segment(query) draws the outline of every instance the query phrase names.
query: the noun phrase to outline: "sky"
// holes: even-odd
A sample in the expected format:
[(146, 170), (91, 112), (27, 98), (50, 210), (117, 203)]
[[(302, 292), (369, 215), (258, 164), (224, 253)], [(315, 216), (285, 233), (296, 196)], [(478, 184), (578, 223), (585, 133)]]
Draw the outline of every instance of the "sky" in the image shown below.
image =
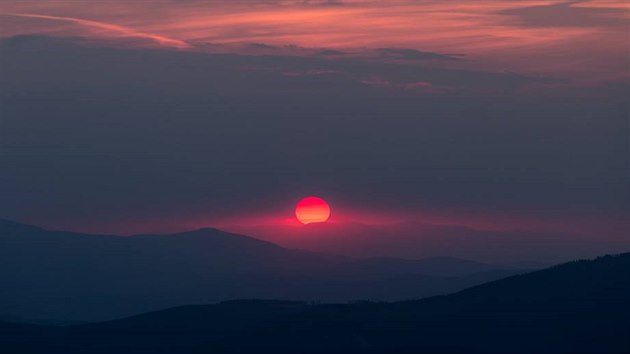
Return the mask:
[(329, 201), (332, 211), (330, 235), (351, 234), (346, 225), (369, 227), (372, 233), (419, 234), (426, 224), (495, 232), (558, 233), (591, 245), (605, 241), (630, 246), (630, 97), (630, 7), (625, 1), (425, 1), (417, 0), (295, 1), (173, 0), (153, 1), (4, 1), (0, 5), (0, 218), (79, 231), (118, 233), (169, 232), (208, 226), (237, 230), (297, 247), (293, 206), (303, 196), (316, 195)]

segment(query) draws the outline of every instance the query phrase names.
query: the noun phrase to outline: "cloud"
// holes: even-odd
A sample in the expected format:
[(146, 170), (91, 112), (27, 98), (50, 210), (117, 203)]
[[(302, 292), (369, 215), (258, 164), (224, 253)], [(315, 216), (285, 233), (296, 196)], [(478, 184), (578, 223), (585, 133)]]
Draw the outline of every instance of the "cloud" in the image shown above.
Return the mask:
[(287, 76), (302, 76), (321, 75), (327, 75), (338, 74), (339, 72), (334, 70), (326, 69), (320, 70), (314, 69), (310, 69), (312, 70), (308, 70), (301, 72), (283, 72), (282, 75)]
[(398, 83), (387, 80), (377, 77), (373, 77), (360, 81), (365, 85), (377, 87), (381, 88), (396, 89), (412, 90), (416, 90), (427, 93), (443, 93), (453, 89), (452, 88), (444, 87), (435, 87), (432, 83), (425, 81), (410, 82)]
[(166, 47), (172, 47), (181, 49), (192, 47), (184, 41), (174, 39), (154, 34), (139, 31), (123, 26), (96, 21), (95, 21), (69, 17), (21, 13), (8, 13), (6, 14), (0, 14), (2, 16), (11, 16), (15, 17), (36, 19), (58, 21), (71, 23), (86, 27), (90, 29), (105, 31), (117, 36), (124, 37), (138, 38), (147, 39)]
[(336, 56), (345, 55), (346, 53), (342, 52), (344, 51), (329, 49), (320, 50), (318, 54), (324, 56)]
[(586, 27), (599, 27), (603, 28), (618, 27), (627, 32), (630, 21), (628, 8), (616, 6), (614, 7), (593, 7), (586, 1), (565, 1), (567, 2), (555, 3), (539, 6), (533, 6), (510, 9), (500, 12), (503, 14), (517, 17), (520, 21), (520, 25), (531, 27), (550, 27), (554, 28), (571, 27), (583, 28)]
[(399, 48), (380, 48), (376, 50), (377, 54), (383, 57), (391, 59), (410, 60), (460, 60), (462, 55), (447, 54), (443, 54), (430, 52), (421, 51), (413, 49)]
[(538, 75), (556, 75), (590, 85), (630, 77), (627, 65), (627, 10), (623, 1), (543, 2), (537, 0), (421, 1), (410, 0), (302, 1), (230, 1), (218, 0), (158, 1), (147, 7), (145, 2), (131, 2), (123, 0), (54, 2), (6, 0), (0, 3), (0, 13), (18, 13), (67, 19), (61, 20), (4, 16), (0, 26), (0, 37), (24, 34), (41, 34), (72, 37), (122, 37), (129, 41), (126, 46), (144, 46), (148, 44), (128, 40), (142, 37), (159, 45), (178, 47), (194, 46), (191, 50), (214, 48), (243, 54), (248, 43), (263, 44), (271, 48), (248, 48), (253, 51), (267, 50), (269, 55), (286, 55), (291, 45), (301, 48), (316, 48), (346, 53), (362, 53), (379, 48), (392, 49), (385, 53), (392, 60), (449, 60), (429, 54), (443, 55), (454, 59), (461, 58), (447, 53), (464, 53), (468, 69), (505, 70)]

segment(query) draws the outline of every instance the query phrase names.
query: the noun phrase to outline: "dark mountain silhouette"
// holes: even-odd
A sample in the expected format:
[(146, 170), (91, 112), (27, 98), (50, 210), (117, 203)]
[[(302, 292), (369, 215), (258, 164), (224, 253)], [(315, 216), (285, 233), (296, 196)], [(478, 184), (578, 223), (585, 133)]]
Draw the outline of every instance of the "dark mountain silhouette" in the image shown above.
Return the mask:
[(517, 269), (503, 269), (484, 264), (446, 257), (421, 260), (375, 259), (358, 260), (318, 253), (286, 249), (265, 241), (212, 229), (204, 229), (172, 235), (140, 235), (125, 237), (106, 235), (92, 235), (48, 230), (7, 221), (0, 221), (0, 283), (4, 284), (0, 296), (0, 313), (4, 318), (17, 316), (43, 323), (50, 319), (65, 321), (90, 321), (111, 319), (180, 305), (215, 302), (243, 298), (280, 299), (331, 302), (342, 302), (356, 300), (402, 300), (444, 294), (521, 272)]
[(234, 301), (213, 305), (180, 307), (108, 322), (68, 327), (49, 327), (0, 324), (5, 333), (0, 338), (4, 347), (23, 353), (275, 353), (545, 353), (619, 354), (630, 352), (630, 253), (603, 257), (590, 261), (578, 261), (523, 275), (515, 276), (474, 287), (455, 294), (414, 301), (391, 303), (376, 303), (366, 302), (342, 305), (316, 305), (298, 302), (270, 301)]
[(245, 335), (254, 346), (228, 339), (225, 347), (235, 351), (264, 348), (258, 352), (314, 352), (367, 352), (390, 353), (394, 352), (475, 353), (630, 353), (630, 254), (603, 257), (593, 261), (579, 261), (524, 275), (516, 276), (486, 284), (451, 295), (391, 304), (375, 304), (323, 306), (301, 315), (275, 322), (275, 326), (269, 326)]

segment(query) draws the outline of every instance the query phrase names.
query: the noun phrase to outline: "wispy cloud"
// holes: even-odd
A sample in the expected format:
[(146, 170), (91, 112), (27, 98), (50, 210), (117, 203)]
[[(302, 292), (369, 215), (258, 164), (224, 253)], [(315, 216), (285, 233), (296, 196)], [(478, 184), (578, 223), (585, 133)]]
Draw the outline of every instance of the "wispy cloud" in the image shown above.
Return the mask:
[(592, 27), (599, 28), (622, 27), (625, 32), (630, 24), (630, 6), (621, 7), (622, 4), (613, 4), (609, 2), (607, 6), (592, 6), (597, 5), (586, 1), (569, 1), (567, 2), (555, 3), (536, 6), (531, 6), (507, 10), (501, 13), (514, 16), (520, 20), (522, 26), (537, 27), (550, 27), (554, 28), (563, 27)]
[[(165, 46), (206, 50), (209, 45), (227, 45), (223, 49), (235, 48), (242, 53), (244, 44), (253, 43), (268, 45), (267, 51), (290, 46), (316, 48), (323, 53), (365, 52), (382, 48), (402, 48), (394, 53), (391, 49), (383, 55), (398, 60), (430, 60), (437, 57), (426, 53), (462, 53), (466, 55), (465, 65), (479, 69), (500, 71), (507, 70), (539, 75), (558, 74), (586, 83), (607, 81), (630, 77), (627, 64), (627, 27), (630, 23), (630, 9), (622, 0), (578, 1), (524, 0), (454, 0), (450, 1), (380, 0), (313, 1), (295, 0), (165, 0), (152, 2), (104, 1), (28, 1), (6, 0), (0, 3), (0, 13), (19, 14), (22, 22), (17, 17), (0, 24), (0, 36), (23, 34), (45, 34), (89, 37), (92, 33), (129, 38), (144, 38)], [(59, 30), (60, 25), (50, 21), (70, 23), (79, 26)]]
[(8, 13), (4, 16), (10, 16), (48, 20), (68, 22), (89, 28), (107, 31), (123, 37), (130, 37), (148, 39), (157, 43), (163, 46), (179, 48), (187, 48), (192, 47), (184, 41), (146, 32), (138, 31), (128, 27), (113, 24), (96, 21), (70, 17), (60, 16), (55, 16), (24, 13)]

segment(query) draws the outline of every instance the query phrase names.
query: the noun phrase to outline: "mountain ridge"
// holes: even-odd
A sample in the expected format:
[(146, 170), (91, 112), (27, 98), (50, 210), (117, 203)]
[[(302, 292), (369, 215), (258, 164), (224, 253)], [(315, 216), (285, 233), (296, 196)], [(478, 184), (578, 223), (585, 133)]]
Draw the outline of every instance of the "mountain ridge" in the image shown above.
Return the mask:
[(358, 300), (396, 300), (416, 298), (448, 293), (490, 280), (525, 271), (521, 269), (489, 266), (470, 261), (447, 258), (423, 260), (363, 260), (307, 251), (289, 249), (251, 237), (209, 228), (168, 235), (143, 235), (127, 236), (82, 234), (62, 231), (50, 231), (17, 223), (2, 228), (3, 222), (0, 226), (0, 282), (8, 285), (8, 290), (0, 293), (0, 313), (30, 319), (49, 319), (65, 322), (104, 320), (176, 306), (197, 303), (211, 303), (240, 298), (251, 298), (335, 302)]
[(591, 260), (575, 261), (522, 275), (518, 275), (480, 285), (453, 294), (418, 300), (388, 303), (364, 302), (345, 304), (313, 304), (291, 301), (249, 300), (230, 301), (212, 305), (182, 306), (101, 323), (60, 327), (0, 324), (13, 334), (10, 342), (0, 334), (0, 343), (30, 349), (20, 353), (116, 353), (210, 353), (224, 354), (247, 353), (357, 353), (383, 354), (428, 352), (442, 354), (505, 353), (522, 354), (529, 353), (620, 354), (630, 351), (630, 252)]

